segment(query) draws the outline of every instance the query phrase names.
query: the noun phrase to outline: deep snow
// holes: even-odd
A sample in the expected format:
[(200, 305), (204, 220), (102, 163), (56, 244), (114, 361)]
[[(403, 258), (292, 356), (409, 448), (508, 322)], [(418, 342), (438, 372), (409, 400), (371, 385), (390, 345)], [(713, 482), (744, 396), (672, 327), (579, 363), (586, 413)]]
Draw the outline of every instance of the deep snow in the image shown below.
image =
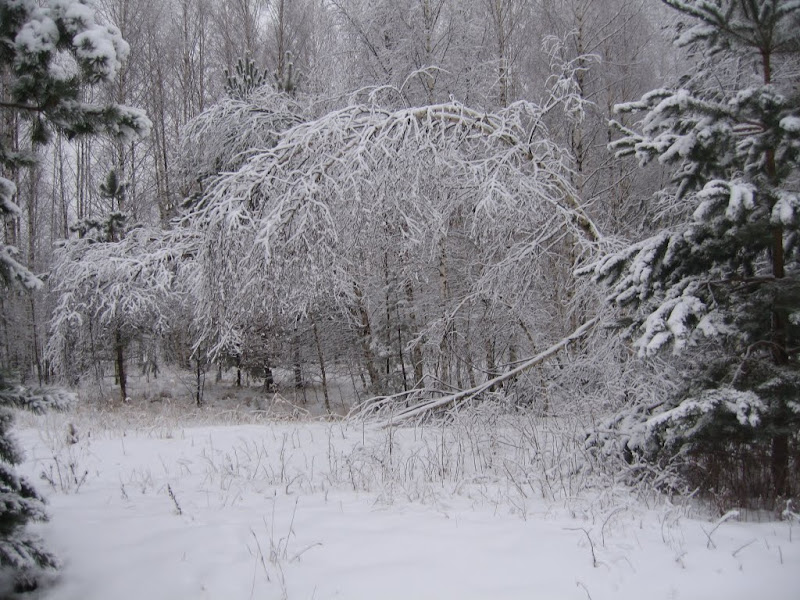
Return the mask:
[[(29, 423), (19, 436), (29, 456), (22, 469), (49, 496), (51, 522), (35, 526), (65, 563), (60, 575), (33, 596), (49, 600), (236, 599), (532, 599), (750, 599), (793, 600), (800, 596), (800, 525), (779, 521), (755, 523), (730, 519), (719, 524), (698, 515), (690, 504), (638, 499), (610, 481), (580, 476), (568, 459), (540, 463), (549, 476), (523, 478), (515, 468), (522, 460), (519, 448), (508, 452), (502, 439), (485, 428), (376, 429), (368, 425), (304, 421), (189, 427), (169, 425), (106, 428), (99, 421), (68, 415), (50, 415)], [(69, 443), (68, 423), (77, 423), (77, 443)], [(43, 471), (55, 486), (39, 478)]]

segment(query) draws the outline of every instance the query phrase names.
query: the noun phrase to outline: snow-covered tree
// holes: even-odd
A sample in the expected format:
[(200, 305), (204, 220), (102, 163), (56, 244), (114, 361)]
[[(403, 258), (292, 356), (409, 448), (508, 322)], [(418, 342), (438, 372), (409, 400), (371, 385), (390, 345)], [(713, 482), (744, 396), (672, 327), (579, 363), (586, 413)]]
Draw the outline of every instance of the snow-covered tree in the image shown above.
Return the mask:
[[(184, 205), (184, 212), (192, 213), (216, 201), (209, 196), (209, 190), (222, 174), (237, 171), (253, 153), (275, 147), (284, 131), (304, 121), (305, 108), (288, 94), (275, 90), (267, 79), (267, 74), (257, 69), (251, 60), (241, 60), (238, 69), (228, 75), (228, 95), (187, 123), (182, 132), (180, 166), (184, 189), (192, 191)], [(240, 367), (247, 366), (242, 362), (246, 356), (258, 356), (259, 367), (268, 368), (269, 349), (265, 348), (266, 336), (261, 334), (270, 329), (264, 308), (252, 307), (244, 320), (236, 322), (228, 317), (231, 311), (239, 311), (242, 307), (231, 303), (228, 295), (219, 295), (213, 290), (228, 286), (229, 269), (225, 266), (238, 259), (238, 255), (220, 256), (198, 246), (184, 266), (185, 282), (195, 297), (205, 300), (192, 306), (194, 325), (201, 333), (199, 343), (194, 349), (195, 359), (203, 354), (202, 349), (211, 350), (213, 355), (220, 360), (230, 360)], [(203, 274), (216, 273), (219, 280), (204, 280)], [(209, 331), (218, 332), (209, 337)]]
[(255, 68), (251, 61), (240, 62), (242, 73), (229, 74), (228, 95), (187, 123), (182, 131), (179, 156), (181, 174), (184, 180), (184, 186), (200, 195), (207, 180), (218, 173), (237, 170), (254, 150), (272, 147), (277, 143), (280, 133), (304, 120), (302, 106), (287, 95), (276, 91), (269, 85), (262, 85), (265, 73), (258, 74), (248, 71)]
[(58, 298), (51, 322), (51, 334), (48, 346), (48, 355), (54, 370), (74, 380), (102, 359), (91, 354), (104, 351), (107, 357), (112, 357), (122, 399), (127, 399), (125, 353), (132, 340), (147, 337), (160, 338), (174, 326), (172, 316), (182, 297), (176, 282), (180, 262), (186, 251), (185, 243), (177, 243), (169, 233), (142, 227), (125, 232), (123, 214), (113, 212), (107, 219), (97, 222), (83, 222), (76, 228), (81, 236), (63, 242), (56, 253), (56, 260), (50, 277), (52, 289)]
[[(665, 403), (639, 411), (635, 421), (641, 436), (628, 442), (630, 449), (654, 453), (688, 453), (692, 462), (708, 469), (703, 475), (706, 485), (724, 493), (775, 498), (797, 491), (789, 469), (800, 425), (798, 344), (800, 340), (800, 105), (795, 81), (800, 57), (800, 2), (783, 0), (663, 0), (681, 14), (677, 44), (691, 51), (698, 68), (682, 79), (678, 88), (649, 91), (640, 101), (618, 106), (617, 111), (642, 115), (637, 131), (619, 125), (623, 137), (612, 145), (619, 155), (635, 155), (643, 165), (654, 160), (674, 168), (674, 184), (660, 195), (664, 208), (663, 226), (655, 235), (609, 255), (586, 270), (610, 287), (609, 300), (621, 307), (630, 307), (635, 320), (631, 330), (641, 355), (647, 356), (668, 348), (687, 356), (678, 393)], [(746, 454), (765, 456), (760, 469), (769, 473), (769, 479), (743, 491), (724, 488), (724, 477), (741, 469), (725, 469), (722, 455), (738, 456), (744, 444)]]
[[(122, 139), (130, 139), (147, 131), (150, 123), (141, 111), (117, 105), (101, 106), (83, 102), (82, 93), (86, 86), (114, 79), (129, 49), (115, 27), (97, 22), (91, 1), (83, 0), (2, 0), (0, 4), (0, 74), (3, 82), (0, 111), (28, 121), (31, 140), (35, 144), (46, 142), (54, 131), (70, 136), (106, 132)], [(24, 528), (27, 521), (45, 519), (42, 501), (30, 484), (13, 471), (21, 456), (9, 433), (13, 408), (27, 408), (35, 410), (63, 406), (70, 396), (64, 392), (31, 390), (13, 383), (7, 374), (0, 374), (0, 569), (17, 577), (17, 587), (29, 587), (35, 584), (31, 571), (36, 567), (54, 567), (57, 561)], [(21, 212), (13, 200), (16, 192), (15, 179), (20, 169), (33, 166), (36, 156), (18, 150), (0, 138), (0, 213), (3, 219), (15, 218)], [(0, 273), (3, 292), (16, 283), (29, 290), (41, 288), (43, 283), (19, 261), (13, 246), (0, 244)]]
[[(484, 340), (472, 341), (471, 317), (487, 313), (486, 304), (498, 307), (513, 304), (519, 314), (534, 286), (547, 287), (540, 258), (560, 253), (565, 236), (582, 251), (601, 237), (573, 191), (562, 150), (550, 142), (542, 114), (575, 100), (568, 85), (556, 86), (562, 96), (540, 105), (521, 101), (493, 114), (471, 109), (455, 102), (394, 110), (377, 103), (356, 103), (284, 130), (272, 148), (253, 148), (236, 170), (211, 178), (202, 199), (185, 216), (181, 225), (201, 238), (195, 293), (213, 352), (227, 352), (241, 344), (241, 337), (253, 315), (271, 314), (290, 319), (312, 315), (323, 306), (336, 312), (330, 322), (347, 322), (360, 348), (362, 369), (375, 389), (386, 389), (387, 381), (406, 369), (404, 377), (412, 388), (423, 378), (422, 352), (427, 354), (428, 374), (448, 385), (466, 386), (485, 369)], [(514, 269), (508, 253), (517, 253), (528, 269)], [(504, 299), (499, 287), (515, 280), (514, 289)]]

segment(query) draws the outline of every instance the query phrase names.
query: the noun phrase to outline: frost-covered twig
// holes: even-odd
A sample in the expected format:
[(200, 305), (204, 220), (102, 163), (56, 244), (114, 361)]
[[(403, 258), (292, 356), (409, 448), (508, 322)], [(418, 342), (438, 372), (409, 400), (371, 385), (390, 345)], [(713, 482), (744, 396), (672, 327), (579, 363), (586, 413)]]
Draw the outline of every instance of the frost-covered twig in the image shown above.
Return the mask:
[(700, 527), (708, 538), (707, 547), (708, 549), (716, 548), (716, 545), (713, 541), (712, 536), (717, 529), (724, 523), (730, 519), (738, 517), (740, 513), (736, 510), (731, 510), (726, 513), (716, 521), (710, 531), (706, 531), (705, 528)]
[(167, 488), (167, 492), (175, 507), (176, 515), (181, 516), (183, 512), (179, 504), (176, 496), (170, 485), (168, 483)]
[(592, 557), (593, 568), (597, 568), (599, 564), (595, 553), (594, 544), (592, 539), (588, 530), (584, 528), (565, 528), (565, 530), (572, 531), (582, 531), (585, 535), (589, 543)]

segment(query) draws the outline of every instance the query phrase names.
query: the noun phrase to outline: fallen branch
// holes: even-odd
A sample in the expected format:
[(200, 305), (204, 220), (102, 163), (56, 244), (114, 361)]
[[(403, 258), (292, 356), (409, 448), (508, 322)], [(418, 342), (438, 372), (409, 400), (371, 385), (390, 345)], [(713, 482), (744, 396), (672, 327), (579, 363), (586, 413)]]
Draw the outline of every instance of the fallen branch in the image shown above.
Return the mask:
[[(515, 368), (472, 388), (442, 397), (431, 399), (416, 405), (404, 408), (393, 414), (388, 422), (382, 423), (385, 428), (447, 406), (457, 406), (465, 401), (477, 396), (543, 362), (557, 353), (571, 343), (585, 336), (597, 323), (600, 319), (594, 318), (583, 324), (571, 334), (539, 354), (523, 361)], [(390, 397), (381, 396), (368, 401), (367, 406), (372, 405), (372, 400), (379, 406), (384, 405)]]

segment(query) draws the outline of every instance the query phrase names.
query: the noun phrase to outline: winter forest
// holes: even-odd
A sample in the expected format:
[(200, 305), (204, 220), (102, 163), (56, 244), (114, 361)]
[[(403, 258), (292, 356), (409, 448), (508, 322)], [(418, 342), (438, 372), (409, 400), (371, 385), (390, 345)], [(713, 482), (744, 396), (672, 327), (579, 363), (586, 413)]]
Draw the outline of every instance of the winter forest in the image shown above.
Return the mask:
[[(800, 0), (0, 0), (0, 548), (0, 598), (638, 598), (649, 589), (658, 598), (793, 598), (800, 590), (800, 544), (795, 540), (800, 489)], [(137, 537), (142, 528), (167, 532), (160, 542)], [(373, 529), (387, 538), (380, 552), (369, 546)], [(446, 576), (456, 565), (479, 576)], [(134, 513), (148, 525), (123, 524)], [(440, 515), (463, 525), (450, 531)]]

